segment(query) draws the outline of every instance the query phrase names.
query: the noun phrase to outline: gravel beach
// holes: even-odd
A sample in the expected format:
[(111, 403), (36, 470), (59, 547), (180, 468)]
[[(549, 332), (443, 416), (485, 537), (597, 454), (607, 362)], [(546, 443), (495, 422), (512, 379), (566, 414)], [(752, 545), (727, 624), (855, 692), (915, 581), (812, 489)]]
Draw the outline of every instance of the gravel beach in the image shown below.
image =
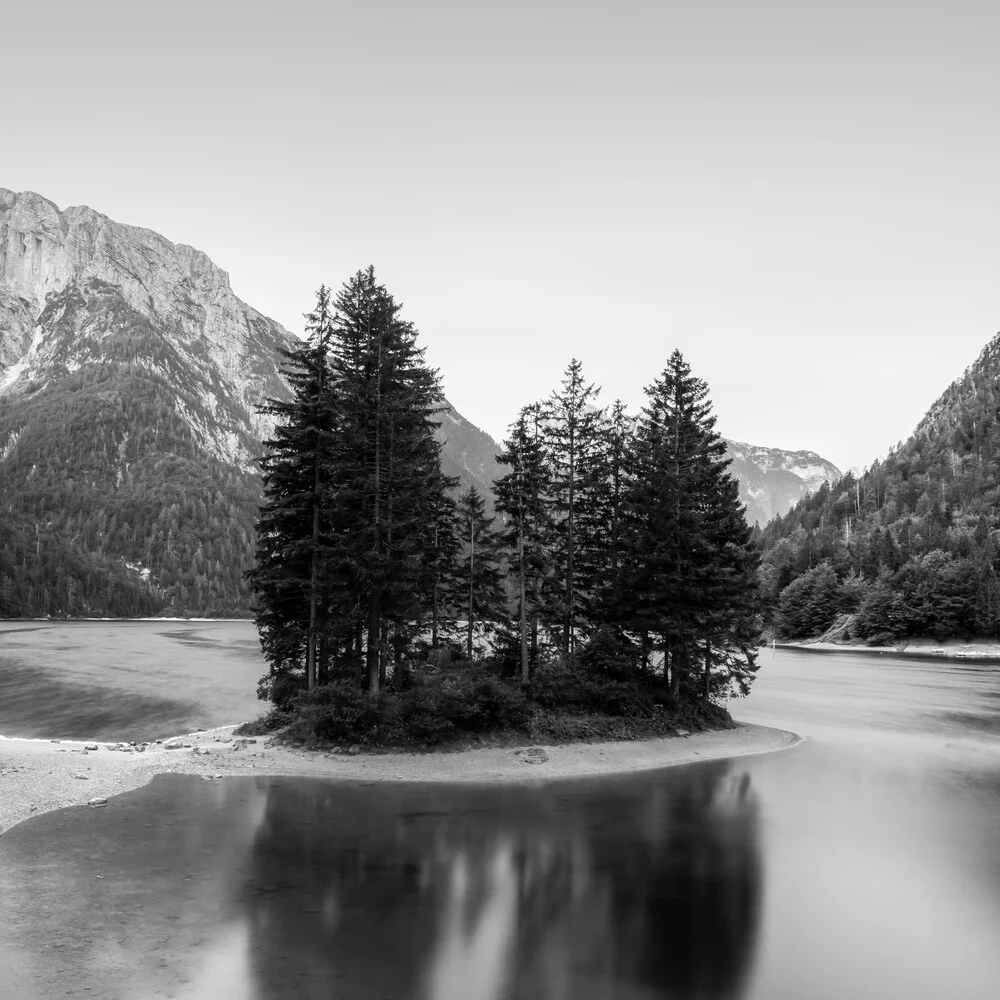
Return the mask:
[(229, 775), (294, 775), (348, 779), (400, 781), (528, 781), (646, 770), (686, 763), (787, 749), (801, 740), (791, 732), (751, 725), (740, 725), (736, 728), (647, 741), (573, 744), (516, 748), (485, 748), (454, 752), (379, 754), (350, 754), (299, 749), (274, 743), (270, 737), (233, 738), (231, 726), (194, 733), (147, 745), (144, 750), (121, 744), (74, 742), (0, 738), (0, 834), (32, 815), (102, 799), (113, 801), (113, 796), (142, 786), (159, 773), (169, 772), (221, 777)]

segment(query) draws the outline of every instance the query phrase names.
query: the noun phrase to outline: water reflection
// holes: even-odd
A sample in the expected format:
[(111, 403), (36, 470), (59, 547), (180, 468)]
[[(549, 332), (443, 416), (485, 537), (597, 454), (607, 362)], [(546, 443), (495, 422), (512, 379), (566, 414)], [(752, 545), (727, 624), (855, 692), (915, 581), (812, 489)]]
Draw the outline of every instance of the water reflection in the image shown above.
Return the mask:
[(252, 851), (252, 872), (241, 898), (252, 929), (259, 997), (327, 997), (333, 980), (351, 997), (402, 995), (428, 1000), (500, 1000), (504, 998), (590, 998), (675, 995), (710, 998), (738, 997), (753, 955), (759, 919), (762, 867), (757, 837), (757, 805), (748, 773), (721, 762), (636, 783), (630, 780), (506, 790), (406, 788), (390, 790), (285, 782), (268, 785), (267, 809)]
[(652, 776), (513, 788), (360, 785), (297, 779), (227, 779), (224, 783), (167, 775), (102, 811), (69, 810), (23, 824), (2, 839), (9, 870), (22, 873), (5, 891), (0, 910), (15, 947), (45, 990), (92, 987), (98, 995), (140, 1000), (162, 991), (180, 1000), (303, 1000), (411, 998), (415, 1000), (627, 1000), (659, 996), (722, 998), (739, 996), (753, 963), (761, 911), (762, 864), (758, 841), (758, 803), (746, 770), (721, 761)]

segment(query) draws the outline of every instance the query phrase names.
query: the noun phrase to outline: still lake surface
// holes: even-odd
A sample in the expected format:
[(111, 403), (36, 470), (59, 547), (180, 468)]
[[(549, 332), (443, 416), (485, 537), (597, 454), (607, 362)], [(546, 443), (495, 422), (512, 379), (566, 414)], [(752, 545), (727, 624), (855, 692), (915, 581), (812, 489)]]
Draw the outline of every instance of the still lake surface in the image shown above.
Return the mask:
[[(73, 809), (31, 819), (1, 838), (0, 950), (29, 972), (40, 996), (260, 1000), (287, 998), (362, 1000), (645, 1000), (651, 998), (994, 1000), (1000, 993), (1000, 665), (765, 650), (752, 695), (731, 707), (736, 718), (799, 732), (808, 742), (786, 752), (622, 776), (498, 787), (329, 782), (286, 778), (232, 778), (217, 782), (167, 775), (101, 810)], [(226, 687), (219, 674), (262, 672), (236, 656), (233, 635), (223, 643), (229, 658), (212, 656), (213, 692)], [(224, 704), (172, 731), (233, 721)], [(196, 682), (182, 656), (149, 671), (165, 678), (180, 669), (186, 686)], [(114, 682), (95, 655), (85, 683), (95, 691)], [(40, 664), (22, 647), (20, 665), (58, 673), (48, 650)], [(131, 719), (138, 727), (167, 725), (154, 704), (150, 720)], [(13, 733), (0, 701), (0, 732)], [(183, 640), (165, 635), (167, 649)]]

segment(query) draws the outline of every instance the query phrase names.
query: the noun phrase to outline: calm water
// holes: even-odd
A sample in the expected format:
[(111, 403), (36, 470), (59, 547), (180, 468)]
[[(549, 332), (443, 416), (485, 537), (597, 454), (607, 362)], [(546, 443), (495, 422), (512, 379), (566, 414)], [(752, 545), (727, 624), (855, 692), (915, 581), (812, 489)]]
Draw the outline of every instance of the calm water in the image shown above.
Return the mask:
[(260, 715), (264, 707), (256, 698), (256, 682), (267, 671), (254, 626), (250, 621), (22, 622), (0, 622), (0, 734), (9, 737), (36, 737), (109, 740), (149, 740), (242, 721)]
[(33, 819), (0, 838), (0, 926), (7, 937), (8, 977), (19, 976), (18, 996), (88, 996), (135, 1000), (162, 995), (184, 1000), (310, 998), (357, 1000), (639, 1000), (643, 998), (877, 998), (995, 998), (1000, 992), (1000, 667), (767, 651), (756, 690), (733, 714), (799, 731), (810, 741), (785, 753), (621, 777), (507, 787), (384, 785), (248, 777), (214, 782), (168, 775), (100, 810), (73, 809)]

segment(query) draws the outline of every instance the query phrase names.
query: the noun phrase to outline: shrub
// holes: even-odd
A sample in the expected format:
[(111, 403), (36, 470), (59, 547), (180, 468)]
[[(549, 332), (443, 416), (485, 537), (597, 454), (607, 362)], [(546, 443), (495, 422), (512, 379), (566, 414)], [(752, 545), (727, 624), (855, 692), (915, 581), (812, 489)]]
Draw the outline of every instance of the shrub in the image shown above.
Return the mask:
[(480, 668), (471, 668), (444, 672), (421, 679), (404, 698), (403, 718), (415, 717), (421, 714), (432, 715), (445, 720), (454, 728), (468, 732), (481, 732), (491, 729), (524, 727), (530, 719), (530, 709), (524, 694), (518, 687), (504, 682)]
[(283, 673), (276, 675), (266, 675), (260, 679), (258, 686), (258, 698), (271, 701), (277, 711), (289, 711), (296, 697), (306, 689), (306, 679), (304, 673), (300, 672), (293, 673)]
[(300, 693), (294, 701), (293, 708), (295, 720), (289, 730), (290, 737), (339, 743), (377, 743), (391, 740), (399, 729), (393, 699), (383, 695), (373, 698), (353, 681), (341, 680), (317, 687), (311, 694)]
[(289, 724), (292, 720), (292, 713), (274, 708), (255, 719), (245, 722), (233, 730), (233, 734), (237, 736), (260, 736), (273, 732)]
[(637, 646), (625, 636), (615, 630), (604, 628), (598, 631), (586, 646), (580, 656), (580, 665), (590, 674), (605, 675), (621, 679), (629, 679), (634, 677), (639, 667), (640, 652)]
[(572, 662), (556, 661), (537, 666), (528, 688), (531, 698), (544, 708), (552, 710), (591, 712), (614, 716), (643, 717), (651, 715), (654, 710), (653, 697), (640, 680), (623, 681), (610, 677), (592, 674)]
[(286, 731), (288, 738), (311, 742), (356, 743), (372, 745), (437, 744), (463, 733), (475, 733), (508, 728), (526, 728), (530, 721), (532, 711), (520, 687), (505, 683), (478, 667), (423, 675), (413, 674), (409, 689), (396, 694), (385, 692), (374, 698), (351, 681), (343, 680), (320, 686), (311, 694), (300, 693), (293, 702), (294, 720)]

